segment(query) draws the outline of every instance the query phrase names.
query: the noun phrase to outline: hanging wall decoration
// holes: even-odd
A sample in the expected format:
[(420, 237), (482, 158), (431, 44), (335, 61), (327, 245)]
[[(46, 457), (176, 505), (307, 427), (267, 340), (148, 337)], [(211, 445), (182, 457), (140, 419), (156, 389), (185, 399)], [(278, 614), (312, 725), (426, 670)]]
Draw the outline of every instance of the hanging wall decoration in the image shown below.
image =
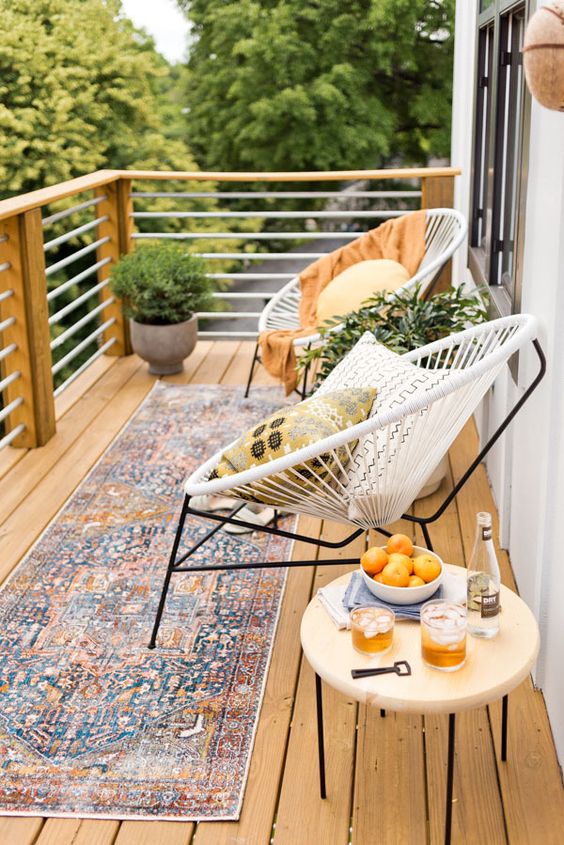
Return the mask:
[(559, 0), (537, 10), (528, 23), (523, 46), (524, 66), (527, 83), (533, 97), (542, 105), (550, 109), (564, 111), (564, 0)]

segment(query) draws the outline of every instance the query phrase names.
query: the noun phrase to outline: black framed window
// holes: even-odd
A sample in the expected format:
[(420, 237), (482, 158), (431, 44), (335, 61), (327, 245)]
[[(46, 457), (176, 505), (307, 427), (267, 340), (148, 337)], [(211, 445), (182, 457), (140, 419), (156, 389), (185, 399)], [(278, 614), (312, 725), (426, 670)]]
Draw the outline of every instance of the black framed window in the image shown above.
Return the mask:
[(517, 290), (519, 283), (518, 240), (523, 197), (526, 149), (523, 143), (524, 116), (527, 99), (522, 63), (522, 49), (527, 13), (527, 0), (481, 0), (478, 16), (478, 32), (474, 134), (473, 188), (471, 240), (471, 265), (479, 271), (480, 280), (490, 285), (499, 310), (503, 312), (515, 311), (518, 306)]

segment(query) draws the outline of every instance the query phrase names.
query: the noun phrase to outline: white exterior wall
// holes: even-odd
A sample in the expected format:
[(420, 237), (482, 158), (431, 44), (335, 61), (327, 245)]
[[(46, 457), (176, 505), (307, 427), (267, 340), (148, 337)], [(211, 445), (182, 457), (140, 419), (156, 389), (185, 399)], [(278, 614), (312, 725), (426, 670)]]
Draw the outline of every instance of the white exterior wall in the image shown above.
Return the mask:
[[(502, 545), (508, 548), (520, 593), (536, 615), (541, 629), (541, 651), (534, 676), (544, 693), (560, 762), (564, 765), (564, 678), (562, 649), (564, 645), (564, 565), (562, 558), (564, 533), (564, 114), (548, 111), (534, 101), (532, 105), (523, 269), (522, 311), (536, 315), (540, 325), (540, 338), (548, 360), (548, 372), (543, 382), (525, 406), (488, 461), (488, 473), (500, 514)], [(453, 111), (452, 164), (463, 169), (456, 195), (456, 207), (470, 217), (470, 178), (472, 163), (472, 107), (474, 92), (477, 0), (459, 0), (457, 7)], [(533, 378), (538, 366), (534, 352), (521, 356), (517, 386), (508, 371), (499, 378), (478, 418), (482, 437), (494, 428)], [(464, 279), (466, 256), (461, 253), (454, 278)]]

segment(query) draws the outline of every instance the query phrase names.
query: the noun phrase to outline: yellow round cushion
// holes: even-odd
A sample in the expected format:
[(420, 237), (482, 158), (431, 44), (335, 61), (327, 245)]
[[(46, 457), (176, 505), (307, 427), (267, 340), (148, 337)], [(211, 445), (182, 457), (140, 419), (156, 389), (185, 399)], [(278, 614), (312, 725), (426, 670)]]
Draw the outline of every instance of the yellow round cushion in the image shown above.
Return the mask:
[(345, 270), (334, 278), (320, 293), (317, 304), (317, 321), (319, 325), (331, 318), (345, 315), (351, 312), (359, 310), (363, 302), (376, 293), (381, 291), (392, 292), (407, 282), (409, 278), (409, 274), (405, 267), (396, 261), (385, 259), (360, 261)]

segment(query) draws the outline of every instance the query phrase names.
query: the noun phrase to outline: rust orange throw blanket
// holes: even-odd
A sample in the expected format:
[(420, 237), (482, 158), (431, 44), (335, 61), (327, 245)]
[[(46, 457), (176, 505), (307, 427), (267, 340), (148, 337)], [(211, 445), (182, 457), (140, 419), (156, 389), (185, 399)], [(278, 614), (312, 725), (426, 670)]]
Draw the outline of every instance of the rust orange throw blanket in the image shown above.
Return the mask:
[(287, 396), (296, 386), (297, 380), (295, 351), (293, 345), (294, 339), (315, 333), (317, 327), (316, 310), (318, 296), (325, 286), (340, 273), (352, 265), (364, 260), (385, 258), (399, 262), (406, 268), (411, 277), (415, 274), (423, 258), (425, 250), (424, 236), (426, 219), (424, 210), (389, 220), (343, 247), (317, 260), (300, 274), (301, 297), (300, 306), (300, 328), (289, 330), (276, 330), (261, 333), (260, 339), (262, 363), (270, 373), (284, 383)]

